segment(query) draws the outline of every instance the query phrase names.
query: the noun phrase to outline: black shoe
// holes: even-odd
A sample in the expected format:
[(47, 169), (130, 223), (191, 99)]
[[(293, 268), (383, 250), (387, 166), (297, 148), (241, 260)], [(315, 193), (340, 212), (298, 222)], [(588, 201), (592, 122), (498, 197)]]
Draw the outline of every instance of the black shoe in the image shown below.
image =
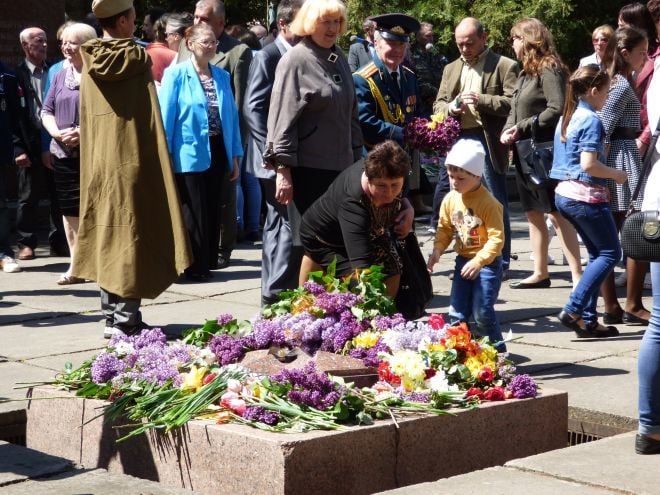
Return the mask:
[(535, 282), (531, 282), (515, 281), (510, 283), (509, 287), (513, 289), (529, 289), (544, 288), (548, 288), (551, 286), (551, 282), (550, 278), (546, 278)]
[(622, 315), (617, 316), (613, 314), (605, 312), (604, 312), (602, 316), (603, 323), (606, 325), (613, 325), (620, 324), (624, 323)]
[(229, 256), (226, 256), (222, 254), (221, 253), (218, 257), (217, 265), (215, 269), (223, 269), (229, 266), (230, 258)]
[(577, 333), (583, 332), (586, 330), (580, 326), (579, 323), (582, 320), (581, 317), (574, 317), (564, 310), (562, 310), (557, 316), (561, 324)]
[(243, 239), (243, 242), (247, 243), (252, 244), (258, 243), (262, 241), (262, 237), (260, 232), (258, 230), (256, 231), (252, 231), (246, 234)]
[(49, 252), (50, 256), (59, 257), (69, 257), (70, 255), (70, 251), (68, 245), (52, 245), (50, 246), (50, 250)]
[(624, 312), (621, 319), (624, 324), (629, 325), (645, 325), (645, 326), (649, 324), (649, 320), (637, 316), (632, 313)]
[(596, 322), (586, 325), (585, 329), (581, 329), (580, 331), (576, 331), (577, 336), (580, 338), (605, 338), (618, 336), (619, 332), (617, 328), (613, 326), (606, 326), (599, 324), (596, 320)]
[(635, 441), (635, 452), (638, 454), (645, 455), (660, 454), (660, 441), (637, 433)]

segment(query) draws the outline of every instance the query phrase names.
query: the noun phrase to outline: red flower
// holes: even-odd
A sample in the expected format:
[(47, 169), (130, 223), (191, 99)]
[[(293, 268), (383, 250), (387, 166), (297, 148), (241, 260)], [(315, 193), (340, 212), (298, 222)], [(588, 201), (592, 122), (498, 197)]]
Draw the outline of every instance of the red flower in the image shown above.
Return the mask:
[(425, 371), (425, 380), (429, 379), (436, 375), (436, 370), (433, 368), (427, 368)]
[(494, 379), (494, 373), (490, 366), (485, 366), (481, 368), (481, 369), (478, 373), (478, 379), (485, 382), (492, 382)]
[(476, 397), (480, 400), (484, 400), (484, 395), (482, 390), (476, 387), (471, 387), (466, 393), (465, 398), (472, 397)]
[(442, 329), (445, 325), (444, 317), (440, 314), (432, 314), (429, 319), (428, 323), (433, 329), (438, 330)]
[(216, 373), (210, 373), (206, 375), (205, 375), (202, 381), (202, 385), (206, 385), (215, 379), (217, 375)]
[(484, 392), (484, 399), (490, 401), (501, 401), (505, 400), (505, 391), (503, 387), (492, 387)]
[(384, 361), (379, 363), (378, 370), (378, 375), (380, 380), (387, 382), (394, 385), (398, 385), (401, 383), (401, 379), (390, 371), (389, 363)]

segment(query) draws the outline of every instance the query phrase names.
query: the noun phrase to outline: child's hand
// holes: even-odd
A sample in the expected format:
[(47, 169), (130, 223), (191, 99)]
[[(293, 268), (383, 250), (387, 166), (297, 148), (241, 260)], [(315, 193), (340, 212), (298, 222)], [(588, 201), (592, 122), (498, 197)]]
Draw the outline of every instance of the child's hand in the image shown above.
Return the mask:
[(476, 261), (472, 260), (466, 263), (463, 267), (461, 271), (461, 275), (464, 279), (469, 280), (474, 280), (480, 274), (481, 267)]
[(619, 170), (615, 171), (617, 172), (614, 178), (615, 182), (619, 184), (624, 184), (627, 180), (628, 178), (626, 172), (623, 170)]
[(431, 272), (432, 274), (435, 264), (439, 261), (440, 257), (440, 255), (439, 251), (434, 249), (430, 256), (429, 257), (427, 264), (427, 268), (430, 274)]

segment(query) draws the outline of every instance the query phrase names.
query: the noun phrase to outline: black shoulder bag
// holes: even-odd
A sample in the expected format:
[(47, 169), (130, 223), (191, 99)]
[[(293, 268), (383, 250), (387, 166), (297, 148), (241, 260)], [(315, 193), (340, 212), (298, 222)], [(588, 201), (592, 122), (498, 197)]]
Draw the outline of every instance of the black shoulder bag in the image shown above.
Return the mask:
[(556, 183), (549, 176), (553, 160), (553, 141), (543, 142), (537, 142), (536, 137), (536, 133), (538, 129), (538, 116), (535, 116), (532, 121), (531, 138), (519, 140), (515, 143), (522, 174), (527, 186), (531, 190), (536, 190), (550, 187)]

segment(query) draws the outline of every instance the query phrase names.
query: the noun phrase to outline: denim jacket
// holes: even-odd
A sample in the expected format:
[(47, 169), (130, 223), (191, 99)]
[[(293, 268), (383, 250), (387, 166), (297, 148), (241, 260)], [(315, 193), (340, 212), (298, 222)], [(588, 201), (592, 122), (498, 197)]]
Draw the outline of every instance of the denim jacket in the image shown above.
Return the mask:
[(592, 107), (583, 100), (579, 100), (577, 107), (568, 125), (566, 133), (566, 142), (561, 143), (561, 129), (563, 117), (559, 120), (555, 131), (553, 165), (549, 177), (559, 180), (575, 180), (596, 185), (607, 185), (606, 179), (594, 177), (583, 171), (580, 165), (580, 155), (582, 151), (598, 152), (598, 160), (604, 163), (605, 159), (603, 152), (603, 126), (598, 116)]

